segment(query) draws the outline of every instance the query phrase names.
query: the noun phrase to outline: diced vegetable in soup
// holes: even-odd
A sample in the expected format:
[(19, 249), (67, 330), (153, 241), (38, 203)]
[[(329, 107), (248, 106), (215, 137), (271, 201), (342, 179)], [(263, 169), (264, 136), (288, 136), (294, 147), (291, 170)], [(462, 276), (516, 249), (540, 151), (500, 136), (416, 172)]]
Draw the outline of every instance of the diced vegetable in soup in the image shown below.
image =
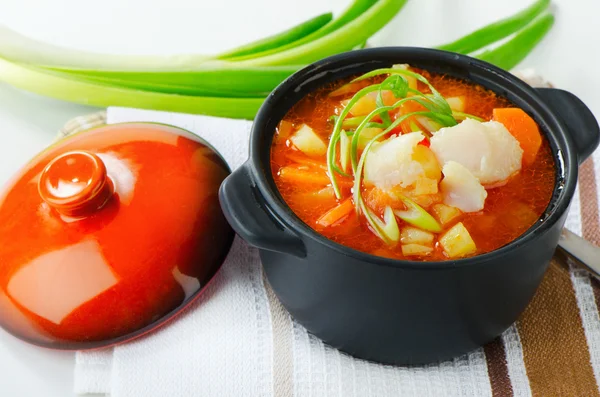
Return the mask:
[(547, 207), (554, 189), (555, 167), (550, 147), (535, 121), (524, 111), (485, 88), (445, 75), (434, 74), (403, 65), (386, 69), (375, 70), (352, 80), (342, 81), (320, 89), (309, 95), (293, 107), (281, 122), (272, 144), (271, 157), (272, 174), (282, 197), (297, 216), (320, 234), (345, 246), (376, 255), (400, 259), (427, 261), (457, 259), (489, 252), (510, 243), (535, 223)]

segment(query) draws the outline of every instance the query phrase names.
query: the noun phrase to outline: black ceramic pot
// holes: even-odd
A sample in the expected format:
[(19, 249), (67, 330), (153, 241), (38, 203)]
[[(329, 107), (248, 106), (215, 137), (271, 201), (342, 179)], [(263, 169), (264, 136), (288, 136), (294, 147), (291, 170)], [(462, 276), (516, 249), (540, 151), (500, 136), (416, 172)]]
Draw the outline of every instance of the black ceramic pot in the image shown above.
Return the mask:
[[(558, 89), (534, 89), (512, 75), (492, 65), (469, 57), (431, 49), (396, 47), (360, 50), (331, 57), (304, 68), (286, 80), (270, 94), (256, 117), (251, 134), (249, 160), (225, 180), (220, 189), (221, 205), (229, 222), (241, 237), (258, 248), (267, 277), (276, 294), (292, 316), (312, 333), (330, 345), (357, 357), (390, 364), (421, 364), (450, 358), (479, 347), (499, 335), (517, 319), (532, 298), (554, 253), (576, 184), (579, 164), (597, 148), (600, 135), (598, 124), (589, 109), (574, 95)], [(411, 262), (377, 257), (342, 246), (318, 234), (296, 217), (280, 196), (271, 176), (269, 159), (271, 142), (276, 126), (289, 109), (308, 93), (328, 82), (399, 63), (405, 63), (434, 72), (446, 73), (484, 86), (507, 98), (533, 116), (549, 140), (557, 167), (553, 199), (540, 220), (515, 241), (493, 252), (471, 258), (441, 262)]]

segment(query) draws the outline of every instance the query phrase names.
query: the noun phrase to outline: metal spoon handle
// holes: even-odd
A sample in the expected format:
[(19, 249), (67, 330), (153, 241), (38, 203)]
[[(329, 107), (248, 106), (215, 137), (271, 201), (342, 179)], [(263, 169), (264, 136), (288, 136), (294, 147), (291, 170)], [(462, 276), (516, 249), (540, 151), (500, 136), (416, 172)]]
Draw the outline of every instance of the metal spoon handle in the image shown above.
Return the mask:
[(559, 241), (559, 247), (569, 255), (575, 259), (584, 266), (595, 276), (600, 279), (600, 247), (596, 246), (588, 241), (577, 235), (565, 228), (563, 228)]

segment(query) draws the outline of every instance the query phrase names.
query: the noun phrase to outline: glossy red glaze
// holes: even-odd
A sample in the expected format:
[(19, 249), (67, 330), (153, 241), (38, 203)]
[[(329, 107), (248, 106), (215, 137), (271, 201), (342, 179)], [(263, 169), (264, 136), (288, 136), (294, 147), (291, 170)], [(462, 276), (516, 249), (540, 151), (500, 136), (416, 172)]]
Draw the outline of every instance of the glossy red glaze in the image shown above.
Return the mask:
[(72, 151), (59, 156), (50, 162), (42, 172), (38, 184), (38, 191), (42, 199), (51, 207), (60, 213), (69, 216), (83, 216), (90, 215), (102, 207), (112, 198), (114, 191), (114, 186), (108, 175), (103, 161), (95, 154), (85, 151)]
[(230, 171), (224, 161), (197, 137), (177, 128), (158, 124), (126, 123), (103, 127), (75, 135), (42, 152), (11, 181), (0, 197), (0, 306), (0, 325), (17, 337), (42, 346), (70, 349), (96, 348), (134, 338), (163, 323), (179, 311), (196, 296), (218, 270), (231, 245), (233, 233), (222, 214), (218, 201), (218, 187)]

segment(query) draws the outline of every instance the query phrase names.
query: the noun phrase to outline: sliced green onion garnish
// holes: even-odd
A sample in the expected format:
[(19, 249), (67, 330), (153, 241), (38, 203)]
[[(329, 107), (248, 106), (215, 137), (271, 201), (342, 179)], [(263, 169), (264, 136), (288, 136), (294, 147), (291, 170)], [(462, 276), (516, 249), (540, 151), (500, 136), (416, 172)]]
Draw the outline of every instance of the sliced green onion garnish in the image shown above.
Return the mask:
[(330, 139), (327, 152), (327, 158), (328, 174), (337, 199), (341, 199), (341, 192), (334, 172), (334, 168), (336, 160), (335, 155), (335, 148), (341, 132), (343, 121), (348, 114), (353, 105), (363, 96), (371, 92), (378, 90), (380, 84), (376, 84), (364, 88), (357, 92), (342, 111), (337, 119), (332, 133)]
[(395, 68), (383, 68), (374, 70), (363, 75), (353, 80), (352, 83), (361, 81), (373, 77), (384, 74), (410, 76), (415, 78), (426, 85), (430, 89), (431, 93), (426, 95), (417, 90), (406, 87), (408, 92), (419, 95), (424, 99), (419, 99), (419, 103), (433, 111), (443, 114), (450, 115), (451, 119), (452, 110), (446, 100), (425, 77), (417, 73), (401, 68)]
[[(345, 118), (342, 125), (343, 128), (355, 128), (359, 126), (361, 122), (365, 119), (365, 116), (356, 116), (358, 117)], [(371, 122), (367, 123), (366, 128), (386, 128), (386, 126), (382, 123), (374, 122)]]
[(403, 196), (401, 199), (408, 209), (403, 211), (397, 210), (394, 211), (395, 215), (406, 222), (412, 225), (427, 231), (436, 232), (440, 232), (442, 229), (440, 225), (434, 217), (413, 201)]
[[(343, 130), (338, 136), (333, 146), (333, 151), (334, 149), (333, 156), (334, 160), (337, 156), (337, 149), (336, 151), (337, 144), (342, 138), (342, 136), (345, 136), (347, 140), (347, 133)], [(348, 174), (343, 170), (339, 168), (335, 162), (334, 162), (332, 166), (332, 169), (334, 172), (343, 176), (350, 177), (350, 175)]]
[[(374, 70), (352, 81), (355, 82), (364, 80), (366, 76), (372, 77), (382, 74), (393, 74), (383, 82), (366, 87), (358, 91), (350, 100), (339, 116), (335, 118), (336, 123), (330, 139), (327, 157), (329, 176), (337, 198), (341, 197), (335, 174), (336, 148), (342, 126), (349, 111), (358, 100), (371, 92), (378, 91), (378, 97), (381, 98), (382, 86), (392, 91), (396, 97), (405, 97), (400, 99), (393, 106), (383, 106), (382, 100), (376, 101), (377, 107), (366, 116), (359, 119), (360, 123), (354, 132), (351, 142), (350, 158), (354, 175), (353, 200), (358, 213), (363, 212), (364, 202), (362, 198), (361, 189), (362, 174), (366, 157), (373, 144), (383, 137), (405, 120), (413, 116), (423, 116), (428, 118), (442, 126), (451, 126), (457, 123), (452, 115), (452, 111), (445, 99), (423, 76), (404, 69), (394, 68)], [(429, 111), (421, 111), (403, 115), (390, 124), (386, 125), (386, 129), (371, 139), (365, 147), (358, 160), (358, 143), (362, 132), (375, 116), (394, 110), (407, 101), (415, 101), (423, 105)], [(432, 94), (425, 95), (418, 91), (409, 88), (405, 78), (397, 75), (408, 75), (416, 78), (429, 86)], [(416, 95), (409, 97), (405, 96), (410, 92)]]
[(340, 164), (342, 172), (347, 172), (348, 168), (350, 153), (351, 148), (349, 136), (343, 131), (340, 135)]
[(387, 206), (384, 211), (384, 219), (383, 221), (369, 208), (363, 203), (363, 211), (368, 222), (371, 227), (382, 240), (388, 244), (394, 243), (400, 241), (400, 231), (393, 211), (391, 207)]

